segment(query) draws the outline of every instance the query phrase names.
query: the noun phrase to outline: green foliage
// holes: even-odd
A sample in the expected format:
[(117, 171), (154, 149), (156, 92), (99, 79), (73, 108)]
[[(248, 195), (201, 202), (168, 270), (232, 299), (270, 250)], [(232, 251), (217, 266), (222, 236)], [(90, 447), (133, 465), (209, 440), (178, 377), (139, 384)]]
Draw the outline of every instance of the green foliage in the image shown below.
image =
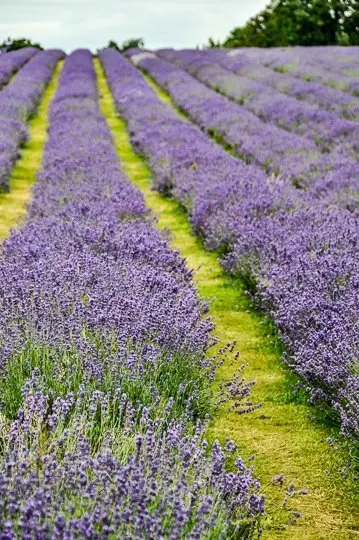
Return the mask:
[(0, 49), (4, 49), (8, 52), (28, 47), (31, 47), (36, 48), (43, 51), (43, 47), (38, 43), (34, 43), (29, 39), (25, 38), (21, 38), (15, 39), (8, 37), (7, 39), (3, 41), (0, 45)]
[(122, 43), (120, 49), (122, 52), (132, 48), (143, 48), (144, 46), (144, 39), (142, 38), (132, 38), (127, 40)]
[(359, 0), (294, 0), (271, 0), (267, 6), (243, 26), (234, 28), (222, 45), (230, 48), (254, 46), (259, 47), (292, 46), (296, 45), (305, 46), (332, 45), (359, 45)]
[(131, 38), (121, 43), (123, 44), (119, 45), (114, 40), (110, 40), (107, 46), (109, 48), (113, 48), (121, 52), (123, 52), (129, 49), (134, 48), (143, 48), (144, 46), (144, 39), (142, 38)]
[(208, 44), (204, 46), (206, 47), (204, 48), (217, 48), (221, 47), (221, 45), (220, 41), (215, 41), (211, 36), (208, 40)]
[(107, 46), (109, 48), (113, 48), (119, 51), (120, 49), (118, 45), (114, 40), (110, 40)]

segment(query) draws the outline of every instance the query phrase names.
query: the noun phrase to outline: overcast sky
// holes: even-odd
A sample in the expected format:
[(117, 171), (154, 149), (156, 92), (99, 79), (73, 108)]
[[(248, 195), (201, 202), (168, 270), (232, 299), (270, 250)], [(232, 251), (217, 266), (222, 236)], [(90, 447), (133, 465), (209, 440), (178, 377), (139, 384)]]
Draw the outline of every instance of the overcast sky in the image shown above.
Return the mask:
[(234, 26), (239, 26), (266, 5), (267, 0), (150, 0), (0, 0), (0, 42), (7, 37), (26, 37), (39, 41), (44, 47), (60, 47), (68, 52), (78, 47), (87, 47), (94, 50), (105, 45), (111, 39), (121, 42), (131, 37), (143, 37), (148, 48), (170, 47), (193, 47), (206, 43), (210, 36), (216, 39), (223, 39)]

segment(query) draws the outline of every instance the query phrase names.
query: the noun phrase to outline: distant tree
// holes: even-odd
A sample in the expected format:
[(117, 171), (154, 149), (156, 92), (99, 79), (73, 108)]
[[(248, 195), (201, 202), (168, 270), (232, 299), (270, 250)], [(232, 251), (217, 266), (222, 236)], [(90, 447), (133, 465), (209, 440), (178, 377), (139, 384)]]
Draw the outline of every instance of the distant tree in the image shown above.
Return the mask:
[(107, 46), (109, 48), (113, 48), (119, 51), (120, 49), (118, 45), (115, 41), (111, 40), (110, 40)]
[(252, 46), (263, 47), (301, 45), (330, 45), (339, 44), (352, 45), (359, 44), (359, 0), (271, 0), (269, 4), (255, 16), (249, 19), (245, 25), (232, 30), (223, 44), (224, 47), (241, 47)]
[(144, 39), (142, 38), (132, 38), (125, 41), (121, 44), (120, 49), (122, 52), (132, 48), (144, 48), (145, 44)]
[(131, 48), (143, 48), (144, 46), (144, 39), (142, 38), (132, 38), (125, 41), (120, 45), (115, 41), (111, 39), (108, 43), (107, 47), (109, 48), (113, 48), (121, 52), (123, 52)]
[(0, 45), (0, 49), (3, 49), (9, 52), (10, 51), (16, 50), (28, 47), (31, 47), (36, 48), (43, 51), (43, 47), (38, 43), (34, 43), (29, 39), (25, 38), (21, 38), (15, 39), (8, 37), (7, 39), (3, 41)]
[(203, 47), (206, 48), (216, 48), (221, 47), (221, 42), (219, 41), (215, 41), (211, 36), (208, 40), (208, 43)]
[(342, 27), (341, 44), (339, 39), (339, 44), (352, 45), (359, 45), (359, 0), (352, 0), (352, 2), (346, 2), (345, 10), (341, 9), (339, 13), (339, 21)]

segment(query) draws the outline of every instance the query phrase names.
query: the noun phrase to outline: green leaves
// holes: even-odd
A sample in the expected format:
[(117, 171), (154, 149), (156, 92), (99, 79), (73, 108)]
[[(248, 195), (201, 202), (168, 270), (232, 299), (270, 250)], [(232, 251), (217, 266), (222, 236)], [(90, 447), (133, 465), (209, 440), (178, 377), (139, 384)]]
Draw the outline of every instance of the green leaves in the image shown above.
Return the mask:
[(359, 43), (359, 0), (313, 0), (309, 3), (305, 0), (271, 0), (267, 7), (249, 20), (244, 26), (235, 28), (223, 43), (224, 47), (244, 47), (248, 46), (267, 47), (299, 45), (305, 46), (324, 45), (355, 45)]
[(30, 47), (36, 48), (43, 51), (43, 47), (38, 43), (33, 43), (30, 39), (24, 38), (15, 39), (8, 37), (7, 39), (3, 41), (0, 45), (0, 49), (6, 49), (7, 51), (11, 51), (20, 49)]

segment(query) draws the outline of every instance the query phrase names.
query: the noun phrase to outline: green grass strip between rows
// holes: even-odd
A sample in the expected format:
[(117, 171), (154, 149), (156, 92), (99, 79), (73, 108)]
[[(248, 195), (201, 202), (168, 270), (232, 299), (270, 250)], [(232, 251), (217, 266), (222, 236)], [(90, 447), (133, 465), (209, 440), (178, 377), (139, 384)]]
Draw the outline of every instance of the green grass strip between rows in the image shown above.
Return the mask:
[(47, 119), (48, 109), (56, 89), (63, 62), (61, 60), (55, 68), (52, 79), (46, 88), (42, 99), (38, 108), (37, 112), (29, 122), (28, 128), (29, 136), (28, 140), (23, 146), (21, 150), (21, 157), (16, 163), (10, 178), (10, 192), (0, 194), (0, 241), (8, 236), (10, 230), (16, 226), (26, 216), (26, 207), (31, 197), (31, 187), (36, 179), (36, 175), (40, 167), (43, 152), (43, 148), (47, 137)]

